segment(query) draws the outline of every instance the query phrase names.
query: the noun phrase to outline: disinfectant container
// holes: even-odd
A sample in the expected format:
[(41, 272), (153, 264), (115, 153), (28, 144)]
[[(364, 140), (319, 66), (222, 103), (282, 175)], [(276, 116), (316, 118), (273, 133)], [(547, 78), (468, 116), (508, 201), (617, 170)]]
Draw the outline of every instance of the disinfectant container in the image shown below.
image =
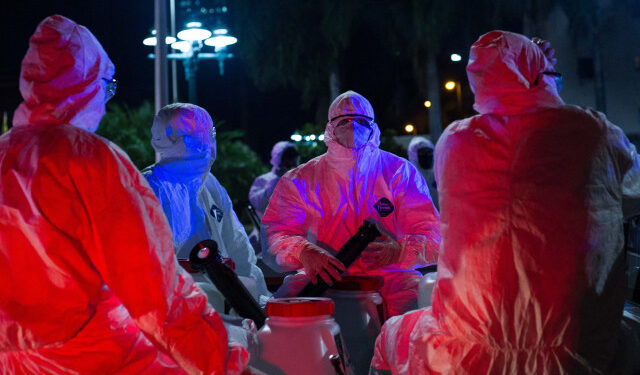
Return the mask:
[(432, 295), (436, 280), (437, 276), (437, 272), (429, 272), (424, 275), (419, 283), (418, 290), (418, 307), (422, 308), (431, 306)]
[(385, 316), (383, 300), (379, 292), (383, 282), (382, 278), (371, 276), (343, 276), (342, 280), (334, 283), (325, 294), (335, 302), (335, 313), (334, 317), (341, 329), (354, 370), (357, 375), (364, 375), (368, 373), (376, 339), (385, 320)]
[(266, 313), (268, 317), (265, 325), (258, 333), (258, 339), (260, 344), (259, 355), (251, 359), (251, 365), (264, 372), (271, 375), (333, 375), (342, 374), (349, 375), (353, 374), (349, 358), (341, 333), (340, 328), (331, 315), (335, 310), (333, 301), (328, 298), (299, 298), (283, 298), (270, 300), (266, 306)]

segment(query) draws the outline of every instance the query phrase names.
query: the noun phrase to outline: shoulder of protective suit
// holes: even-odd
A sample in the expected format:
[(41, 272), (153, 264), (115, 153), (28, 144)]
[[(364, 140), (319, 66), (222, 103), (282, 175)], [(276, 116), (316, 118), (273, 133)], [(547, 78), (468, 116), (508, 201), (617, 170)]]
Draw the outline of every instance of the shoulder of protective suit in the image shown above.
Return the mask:
[(205, 185), (208, 190), (214, 190), (219, 192), (223, 190), (224, 190), (226, 194), (226, 191), (217, 178), (210, 172), (208, 172), (207, 176), (205, 179)]
[(488, 115), (478, 114), (467, 118), (456, 120), (449, 124), (443, 132), (441, 136), (442, 137), (454, 132), (459, 131), (469, 126), (469, 124), (478, 119), (488, 116)]
[(226, 211), (233, 209), (233, 205), (230, 197), (226, 189), (210, 171), (205, 181), (205, 186), (210, 193), (216, 203), (222, 206), (221, 208)]
[(100, 161), (104, 161), (106, 155), (117, 156), (128, 158), (124, 152), (116, 145), (102, 137), (80, 128), (68, 125), (51, 125), (47, 126), (39, 126), (37, 131), (33, 132), (32, 136), (37, 137), (43, 151), (43, 156), (50, 154), (56, 158), (65, 157), (77, 161), (86, 161), (90, 163), (95, 162), (98, 166)]
[(316, 174), (319, 170), (321, 164), (326, 163), (325, 158), (326, 154), (323, 154), (308, 161), (286, 172), (280, 179), (289, 179), (291, 180), (299, 178), (307, 178)]
[(609, 122), (605, 114), (592, 108), (575, 105), (565, 105), (559, 108), (563, 109), (562, 110), (566, 111), (571, 114), (577, 116), (582, 116), (589, 117), (597, 121), (602, 122)]
[(383, 163), (387, 169), (397, 170), (403, 168), (409, 168), (414, 167), (408, 160), (404, 158), (387, 151), (379, 150), (381, 159)]

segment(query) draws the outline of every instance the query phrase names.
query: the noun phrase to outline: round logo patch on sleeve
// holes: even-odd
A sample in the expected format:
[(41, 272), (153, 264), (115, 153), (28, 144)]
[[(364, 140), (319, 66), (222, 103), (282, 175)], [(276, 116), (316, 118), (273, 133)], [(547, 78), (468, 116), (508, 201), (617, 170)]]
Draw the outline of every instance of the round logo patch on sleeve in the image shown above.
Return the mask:
[(389, 215), (394, 211), (394, 207), (391, 201), (390, 201), (386, 198), (381, 198), (381, 199), (377, 201), (374, 205), (374, 206), (376, 210), (379, 214), (380, 216), (385, 217)]

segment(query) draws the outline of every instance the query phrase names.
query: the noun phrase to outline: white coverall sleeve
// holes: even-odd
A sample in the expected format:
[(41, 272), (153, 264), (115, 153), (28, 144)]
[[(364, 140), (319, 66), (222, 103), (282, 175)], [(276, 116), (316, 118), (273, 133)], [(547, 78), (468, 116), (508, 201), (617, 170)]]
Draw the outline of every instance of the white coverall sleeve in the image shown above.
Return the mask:
[(266, 232), (268, 249), (264, 249), (275, 255), (277, 264), (284, 271), (291, 271), (304, 268), (299, 259), (300, 252), (305, 244), (309, 242), (306, 238), (308, 223), (307, 213), (304, 209), (305, 205), (302, 201), (299, 193), (292, 181), (284, 176), (276, 187), (262, 222)]
[(274, 178), (269, 178), (270, 174), (266, 174), (256, 178), (250, 189), (249, 196), (249, 200), (256, 210), (257, 214), (261, 219), (264, 215), (269, 202), (269, 200), (276, 186), (279, 179), (273, 175)]
[(609, 142), (616, 148), (622, 159), (622, 163), (629, 168), (624, 175), (622, 187), (622, 208), (625, 219), (634, 216), (640, 215), (640, 157), (634, 145), (629, 140), (621, 129), (607, 121), (609, 132)]
[[(84, 202), (85, 212), (91, 225), (88, 233), (84, 233), (78, 237), (87, 239), (83, 247), (104, 281), (124, 305), (138, 326), (156, 346), (168, 354), (189, 374), (217, 374), (241, 372), (248, 362), (248, 355), (244, 349), (235, 345), (228, 349), (226, 331), (218, 314), (207, 304), (205, 296), (195, 284), (192, 278), (177, 265), (170, 230), (160, 206), (144, 177), (139, 173), (124, 154), (115, 149), (108, 148), (103, 152), (112, 154), (76, 160), (70, 168), (71, 178), (80, 180), (75, 184), (80, 200)], [(91, 164), (96, 160), (105, 160), (100, 169)], [(97, 199), (93, 197), (107, 197), (110, 199)]]
[(232, 202), (225, 188), (220, 185), (220, 194), (223, 201), (223, 209), (225, 210), (222, 221), (222, 234), (225, 246), (236, 267), (236, 273), (241, 276), (249, 277), (255, 281), (257, 285), (259, 294), (263, 296), (270, 296), (271, 294), (267, 288), (262, 270), (256, 265), (257, 259), (253, 248), (242, 224), (239, 220), (233, 208)]
[(416, 264), (424, 265), (437, 262), (441, 239), (439, 224), (439, 214), (431, 200), (428, 188), (421, 175), (413, 165), (407, 162), (399, 172), (400, 176), (408, 176), (403, 178), (397, 177), (398, 185), (393, 188), (398, 193), (396, 197), (397, 209), (403, 211), (398, 213), (397, 232), (397, 239), (401, 246), (403, 253), (398, 264), (401, 268), (413, 268)]

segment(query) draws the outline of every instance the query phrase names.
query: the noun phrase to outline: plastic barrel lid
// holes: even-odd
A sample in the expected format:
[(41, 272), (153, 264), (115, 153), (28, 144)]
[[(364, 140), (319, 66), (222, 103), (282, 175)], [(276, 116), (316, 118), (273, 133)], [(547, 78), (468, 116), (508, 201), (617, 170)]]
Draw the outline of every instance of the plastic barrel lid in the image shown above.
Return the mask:
[(279, 298), (268, 301), (266, 307), (266, 314), (270, 317), (274, 316), (283, 317), (309, 317), (314, 316), (329, 315), (335, 312), (334, 302), (330, 298), (312, 297), (295, 297), (293, 298)]
[(379, 291), (383, 284), (383, 280), (381, 277), (373, 276), (356, 276), (348, 275), (342, 277), (342, 280), (334, 282), (334, 284), (330, 286), (330, 289), (348, 291)]

